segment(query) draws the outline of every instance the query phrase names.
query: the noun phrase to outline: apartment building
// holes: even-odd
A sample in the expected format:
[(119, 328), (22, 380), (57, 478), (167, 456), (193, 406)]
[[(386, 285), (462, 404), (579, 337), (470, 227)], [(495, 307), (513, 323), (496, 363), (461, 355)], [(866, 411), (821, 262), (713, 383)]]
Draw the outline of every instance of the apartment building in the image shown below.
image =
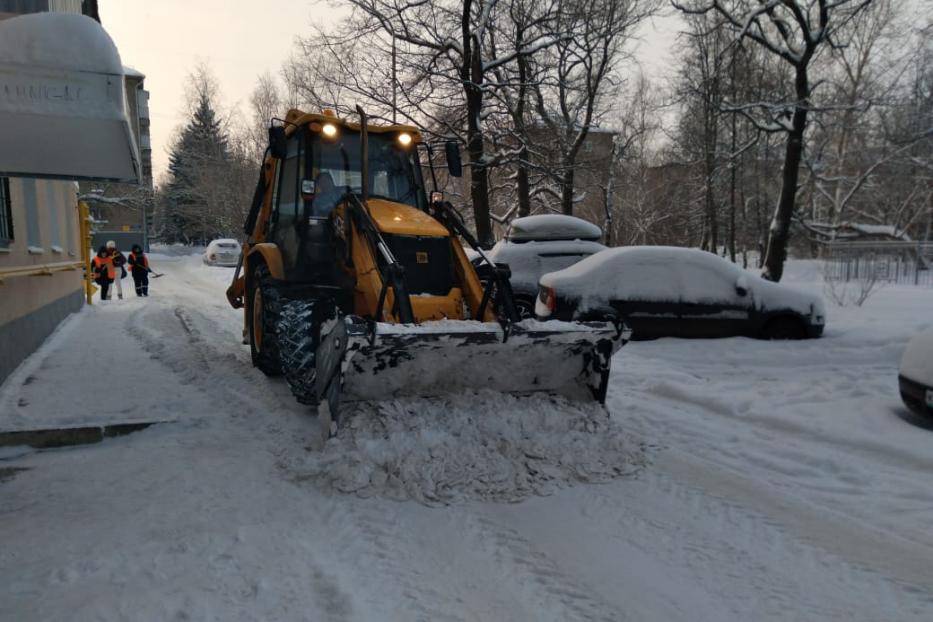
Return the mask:
[[(84, 300), (80, 231), (78, 213), (78, 183), (64, 179), (70, 174), (51, 171), (47, 177), (0, 177), (0, 354), (0, 383), (43, 342), (65, 317), (81, 308)], [(83, 14), (98, 20), (96, 2), (85, 0), (0, 0), (0, 21), (28, 13), (55, 12)], [(15, 79), (0, 74), (0, 98), (22, 94), (23, 84), (4, 81)], [(21, 147), (7, 142), (0, 145), (0, 149), (16, 149)], [(22, 105), (20, 101), (8, 105)], [(5, 113), (0, 104), (0, 115)]]

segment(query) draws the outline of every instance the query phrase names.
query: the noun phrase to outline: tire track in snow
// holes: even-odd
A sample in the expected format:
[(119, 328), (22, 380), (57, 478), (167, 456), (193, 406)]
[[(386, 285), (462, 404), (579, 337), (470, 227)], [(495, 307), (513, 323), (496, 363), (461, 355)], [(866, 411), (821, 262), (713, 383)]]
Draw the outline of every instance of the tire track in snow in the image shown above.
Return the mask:
[(434, 588), (433, 577), (416, 567), (413, 552), (419, 550), (419, 544), (415, 541), (396, 511), (387, 502), (377, 503), (373, 500), (331, 497), (326, 521), (337, 540), (345, 544), (343, 552), (347, 565), (353, 567), (362, 583), (369, 585), (370, 598), (379, 598), (372, 603), (377, 607), (385, 609), (393, 596), (401, 595), (406, 611), (402, 618), (397, 615), (401, 612), (384, 612), (385, 619), (425, 622), (465, 622), (470, 619), (456, 612), (462, 605), (455, 595), (443, 593)]
[[(130, 316), (125, 325), (126, 330), (150, 356), (178, 376), (179, 382), (193, 386), (213, 399), (222, 413), (234, 421), (246, 422), (247, 429), (229, 430), (241, 440), (243, 436), (256, 440), (256, 448), (270, 452), (277, 467), (281, 470), (281, 459), (300, 439), (298, 435), (303, 426), (286, 424), (281, 410), (299, 410), (295, 404), (287, 403), (251, 369), (233, 355), (211, 345), (201, 335), (198, 325), (203, 325), (203, 320), (181, 306), (170, 309), (163, 306), (154, 306), (142, 313)], [(316, 595), (315, 602), (321, 606), (324, 619), (339, 622), (350, 619), (352, 596), (343, 590), (326, 569), (309, 555), (303, 559), (310, 582), (309, 589)], [(246, 585), (252, 585), (250, 577), (237, 567)], [(262, 422), (266, 435), (257, 434), (256, 425)], [(329, 529), (326, 521), (322, 521), (322, 529)]]
[[(655, 462), (657, 467), (635, 483), (588, 491), (573, 522), (591, 533), (604, 534), (606, 547), (619, 546), (618, 556), (637, 563), (639, 554), (659, 564), (669, 587), (641, 586), (649, 591), (645, 599), (664, 595), (663, 590), (678, 591), (675, 596), (694, 604), (695, 609), (666, 615), (666, 619), (694, 619), (783, 620), (790, 610), (806, 619), (839, 619), (871, 621), (885, 619), (924, 620), (923, 610), (928, 606), (912, 587), (895, 584), (887, 576), (820, 547), (784, 522), (784, 515), (755, 499), (751, 506), (743, 504), (750, 497), (737, 497), (722, 485), (699, 487), (696, 479), (712, 477), (707, 466), (693, 463), (675, 471), (670, 468), (671, 457), (662, 456)], [(850, 595), (855, 593), (870, 594), (858, 611), (853, 611)], [(701, 592), (697, 596), (684, 599), (684, 585)], [(630, 599), (640, 595), (632, 586), (624, 586)], [(648, 611), (663, 611), (657, 604)], [(709, 612), (699, 605), (707, 601)]]
[(611, 605), (578, 581), (576, 577), (562, 571), (557, 564), (517, 531), (481, 514), (471, 513), (466, 518), (466, 531), (476, 543), (478, 548), (490, 555), (503, 581), (515, 584), (517, 593), (527, 604), (527, 610), (538, 612), (535, 620), (602, 622), (618, 622), (629, 619), (626, 614)]
[[(842, 462), (844, 468), (835, 463), (833, 453), (862, 449), (862, 455), (885, 466), (885, 476), (898, 478), (917, 489), (916, 501), (929, 497), (929, 493), (916, 478), (916, 472), (933, 472), (933, 464), (907, 456), (897, 456), (886, 446), (866, 447), (788, 422), (766, 417), (736, 417), (724, 404), (708, 403), (681, 390), (661, 392), (662, 401), (648, 403), (642, 390), (629, 388), (611, 398), (615, 404), (629, 399), (643, 414), (637, 422), (641, 433), (648, 438), (663, 438), (668, 448), (657, 457), (655, 466), (709, 494), (736, 501), (746, 507), (754, 507), (810, 543), (861, 568), (882, 573), (908, 591), (918, 586), (933, 585), (932, 547), (926, 533), (889, 533), (865, 522), (857, 507), (847, 511), (840, 499), (839, 490), (855, 486), (860, 494), (854, 500), (857, 504), (868, 486), (876, 487), (884, 480), (875, 480), (881, 473), (876, 464)], [(713, 430), (698, 425), (685, 430), (668, 416), (670, 406), (707, 413), (747, 428), (728, 444)], [(758, 430), (777, 432), (792, 442), (777, 445), (779, 452), (774, 454), (774, 441), (768, 441), (762, 446), (771, 453), (756, 453), (757, 443), (748, 443), (744, 435)], [(831, 502), (824, 498), (814, 500), (796, 491), (812, 491), (813, 485), (826, 484), (827, 473), (837, 482)], [(867, 473), (860, 479), (851, 472), (855, 465)], [(730, 453), (729, 444), (739, 443), (738, 453)], [(804, 473), (808, 469), (813, 470), (816, 484)], [(761, 471), (759, 476), (749, 473), (749, 466)], [(771, 485), (776, 474), (781, 486)], [(792, 488), (787, 487), (786, 477), (791, 477)], [(649, 387), (649, 395), (659, 395)]]

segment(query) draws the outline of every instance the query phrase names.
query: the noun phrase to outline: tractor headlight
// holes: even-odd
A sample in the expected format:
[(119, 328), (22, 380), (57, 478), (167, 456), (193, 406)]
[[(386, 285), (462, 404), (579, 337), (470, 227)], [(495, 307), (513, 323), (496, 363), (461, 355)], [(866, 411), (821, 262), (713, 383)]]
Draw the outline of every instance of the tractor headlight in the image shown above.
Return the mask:
[(401, 132), (397, 137), (398, 143), (404, 147), (409, 146), (412, 142), (412, 136), (406, 132)]
[(326, 137), (331, 138), (335, 137), (337, 134), (337, 128), (334, 124), (330, 123), (325, 123), (322, 128), (322, 132)]

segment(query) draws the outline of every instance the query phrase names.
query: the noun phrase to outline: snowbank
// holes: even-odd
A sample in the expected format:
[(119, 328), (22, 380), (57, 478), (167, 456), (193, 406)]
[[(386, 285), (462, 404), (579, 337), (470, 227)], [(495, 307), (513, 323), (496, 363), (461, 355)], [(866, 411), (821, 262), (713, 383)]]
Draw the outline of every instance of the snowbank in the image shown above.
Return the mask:
[(514, 502), (534, 495), (545, 495), (577, 483), (605, 481), (637, 472), (645, 459), (641, 451), (608, 416), (601, 406), (538, 395), (522, 398), (491, 392), (464, 393), (444, 399), (412, 399), (363, 404), (346, 416), (346, 427), (320, 451), (292, 458), (288, 467), (298, 480), (310, 481), (323, 490), (403, 500), (411, 499), (430, 505), (442, 505), (473, 500)]

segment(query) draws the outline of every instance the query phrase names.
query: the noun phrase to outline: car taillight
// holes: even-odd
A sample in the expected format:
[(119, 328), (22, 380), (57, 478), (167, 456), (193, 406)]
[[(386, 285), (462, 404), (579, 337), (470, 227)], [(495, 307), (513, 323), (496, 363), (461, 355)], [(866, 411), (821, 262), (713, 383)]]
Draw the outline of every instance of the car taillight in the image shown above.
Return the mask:
[(211, 260), (216, 260), (216, 254), (211, 254), (210, 257)]
[(553, 311), (556, 309), (557, 303), (557, 298), (555, 289), (551, 287), (541, 287), (539, 298), (548, 310)]

